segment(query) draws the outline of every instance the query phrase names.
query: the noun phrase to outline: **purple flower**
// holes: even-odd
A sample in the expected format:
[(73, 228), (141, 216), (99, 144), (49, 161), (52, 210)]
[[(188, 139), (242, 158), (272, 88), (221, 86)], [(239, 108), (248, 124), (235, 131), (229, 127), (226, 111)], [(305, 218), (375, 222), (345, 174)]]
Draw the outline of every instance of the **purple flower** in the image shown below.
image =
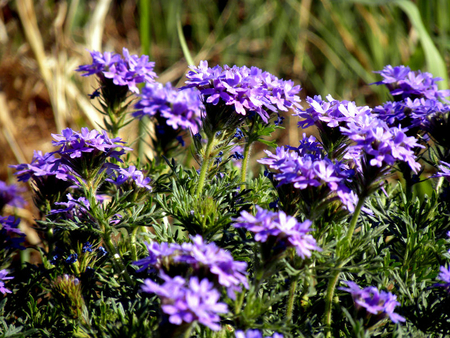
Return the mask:
[(215, 283), (226, 288), (230, 298), (235, 299), (235, 291), (240, 291), (240, 283), (248, 289), (248, 284), (246, 274), (247, 263), (243, 262), (235, 261), (229, 252), (218, 247), (213, 243), (204, 243), (202, 236), (198, 235), (192, 238), (193, 243), (184, 243), (181, 245), (174, 243), (163, 243), (159, 244), (155, 242), (151, 244), (146, 244), (149, 252), (149, 256), (134, 263), (136, 265), (141, 267), (138, 271), (149, 269), (164, 270), (167, 274), (170, 270), (170, 265), (177, 264), (184, 264), (193, 270), (193, 274), (200, 273), (204, 273), (205, 269), (210, 272), (208, 278)]
[(0, 247), (7, 250), (10, 249), (19, 249), (21, 250), (26, 249), (21, 245), (25, 240), (25, 234), (21, 231), (19, 227), (20, 223), (20, 218), (16, 218), (13, 216), (6, 216), (4, 217), (0, 216)]
[(159, 83), (147, 83), (143, 89), (138, 102), (135, 106), (136, 111), (133, 114), (134, 117), (142, 118), (144, 116), (159, 116), (165, 119), (166, 123), (175, 130), (180, 129), (189, 130), (194, 134), (198, 132), (198, 127), (201, 123), (201, 119), (204, 113), (204, 107), (200, 97), (200, 92), (196, 89), (191, 89), (181, 90), (173, 89), (169, 82), (164, 86)]
[(62, 134), (52, 134), (52, 137), (56, 140), (51, 142), (55, 146), (61, 146), (59, 150), (55, 153), (59, 154), (61, 158), (65, 159), (70, 163), (71, 159), (81, 158), (85, 154), (92, 154), (92, 156), (100, 155), (106, 158), (111, 157), (121, 162), (119, 157), (125, 153), (125, 150), (132, 150), (131, 148), (124, 146), (125, 142), (121, 141), (121, 138), (110, 139), (104, 129), (101, 134), (96, 130), (90, 130), (87, 128), (82, 128), (80, 132), (76, 132), (69, 128), (62, 131)]
[(401, 66), (393, 67), (388, 65), (382, 71), (378, 71), (374, 73), (380, 73), (384, 79), (381, 81), (373, 83), (378, 85), (383, 84), (387, 86), (393, 96), (400, 95), (404, 99), (408, 97), (421, 97), (429, 99), (442, 99), (445, 97), (450, 96), (450, 90), (438, 90), (437, 82), (443, 80), (440, 78), (433, 78), (432, 74), (426, 72), (416, 71), (418, 72), (411, 71), (409, 67)]
[(379, 316), (382, 319), (388, 317), (395, 323), (404, 322), (405, 318), (394, 312), (396, 306), (401, 304), (397, 301), (397, 297), (390, 292), (380, 291), (375, 287), (368, 287), (361, 289), (356, 283), (349, 281), (344, 281), (348, 287), (341, 287), (338, 289), (351, 293), (353, 299), (355, 303), (357, 310), (364, 310), (371, 314)]
[(447, 268), (443, 266), (440, 267), (440, 272), (438, 278), (445, 283), (437, 283), (432, 286), (436, 287), (443, 287), (449, 291), (450, 291), (450, 267)]
[[(239, 330), (235, 332), (235, 337), (238, 338), (263, 338), (263, 335), (261, 331), (257, 330), (250, 330), (252, 329), (248, 330), (244, 333), (243, 331)], [(283, 338), (283, 335), (278, 333), (274, 333), (272, 337), (268, 336), (264, 337), (265, 338)]]
[(162, 303), (161, 308), (169, 317), (169, 322), (176, 325), (180, 325), (184, 323), (190, 323), (197, 321), (213, 330), (217, 331), (221, 329), (219, 324), (220, 320), (219, 313), (224, 313), (228, 312), (227, 304), (218, 302), (221, 294), (215, 289), (213, 284), (207, 279), (199, 280), (197, 276), (191, 277), (188, 282), (183, 278), (179, 276), (172, 278), (161, 272), (160, 276), (164, 280), (164, 284), (160, 285), (149, 279), (145, 280), (142, 288), (143, 292), (154, 293), (160, 297)]
[(5, 288), (4, 280), (9, 280), (15, 278), (13, 277), (6, 277), (7, 273), (8, 274), (7, 270), (3, 269), (4, 270), (0, 270), (0, 292), (4, 294), (8, 293), (12, 293), (11, 292), (9, 289)]
[(15, 168), (18, 171), (14, 174), (18, 177), (18, 181), (26, 182), (33, 178), (35, 180), (39, 177), (51, 176), (55, 176), (59, 180), (67, 181), (68, 180), (74, 180), (73, 176), (69, 175), (69, 168), (65, 165), (59, 163), (57, 158), (53, 155), (55, 153), (48, 153), (44, 154), (40, 151), (34, 151), (34, 155), (32, 160), (30, 164), (26, 164), (12, 165), (11, 167)]
[(145, 177), (142, 171), (137, 170), (135, 166), (131, 166), (125, 169), (120, 167), (114, 168), (117, 172), (117, 174), (112, 174), (112, 178), (106, 180), (118, 185), (123, 185), (126, 181), (131, 180), (140, 188), (144, 188), (150, 191), (153, 189), (149, 184), (151, 180), (147, 177)]
[(90, 53), (92, 57), (92, 64), (79, 66), (76, 71), (81, 72), (85, 72), (82, 76), (96, 75), (102, 80), (106, 78), (112, 80), (115, 85), (120, 86), (128, 86), (129, 90), (137, 94), (139, 93), (139, 88), (135, 85), (145, 82), (149, 83), (154, 82), (154, 78), (157, 77), (153, 70), (155, 63), (153, 62), (149, 62), (149, 58), (146, 54), (139, 57), (136, 55), (130, 55), (127, 49), (123, 47), (123, 59), (119, 54), (108, 52), (102, 53), (95, 51), (91, 51)]
[(296, 218), (287, 215), (282, 211), (276, 212), (272, 212), (256, 206), (257, 214), (254, 216), (243, 210), (239, 217), (232, 221), (236, 222), (232, 225), (237, 228), (245, 228), (255, 234), (255, 240), (259, 242), (265, 242), (270, 238), (275, 238), (278, 243), (285, 247), (294, 247), (298, 255), (304, 259), (311, 256), (313, 250), (321, 251), (312, 235), (307, 233), (313, 231), (310, 227), (312, 223), (308, 220), (302, 223), (298, 222)]
[(50, 215), (63, 214), (63, 217), (73, 220), (75, 217), (81, 217), (87, 215), (90, 208), (90, 204), (88, 200), (84, 197), (80, 197), (77, 199), (73, 198), (70, 193), (66, 195), (68, 202), (57, 202), (54, 204), (64, 206), (67, 208), (59, 209), (53, 209), (50, 211)]
[(278, 187), (285, 184), (292, 184), (293, 187), (300, 190), (322, 187), (327, 187), (330, 191), (338, 196), (349, 211), (354, 210), (353, 200), (347, 197), (351, 192), (347, 185), (354, 173), (353, 170), (349, 169), (344, 163), (338, 161), (334, 162), (322, 155), (323, 151), (321, 147), (313, 137), (307, 138), (304, 134), (304, 138), (300, 143), (299, 148), (291, 147), (277, 147), (275, 155), (269, 151), (265, 151), (268, 157), (258, 160), (259, 163), (264, 164), (277, 171), (273, 176), (274, 180), (279, 181)]
[(15, 207), (21, 207), (25, 205), (25, 201), (20, 195), (20, 193), (24, 191), (16, 185), (12, 184), (13, 185), (7, 185), (5, 181), (0, 181), (0, 210), (4, 207), (2, 206), (9, 205)]
[[(414, 148), (418, 147), (423, 148), (414, 137), (409, 137), (404, 133), (407, 131), (399, 127), (394, 127), (390, 128), (385, 122), (379, 119), (375, 115), (368, 113), (364, 113), (355, 116), (347, 122), (346, 126), (341, 126), (340, 131), (355, 143), (349, 148), (347, 157), (353, 159), (361, 157), (362, 154), (367, 154), (370, 166), (376, 166), (381, 168), (387, 165), (392, 166), (397, 161), (407, 162), (413, 171), (417, 173), (421, 166), (416, 160), (414, 153)], [(356, 164), (361, 164), (357, 160)]]
[[(450, 181), (450, 163), (444, 162), (445, 161), (440, 161), (441, 164), (437, 166), (440, 171), (434, 175), (430, 177), (444, 177), (448, 180)], [(448, 234), (450, 235), (450, 230)]]
[(300, 90), (300, 86), (295, 86), (292, 81), (281, 80), (269, 73), (255, 67), (250, 68), (246, 67), (229, 66), (209, 68), (207, 61), (200, 61), (199, 67), (190, 66), (190, 70), (186, 76), (187, 79), (185, 88), (195, 87), (199, 89), (204, 98), (206, 103), (216, 105), (221, 101), (227, 105), (234, 106), (236, 113), (242, 115), (246, 115), (251, 112), (255, 112), (259, 114), (264, 122), (268, 123), (269, 115), (267, 110), (275, 112), (276, 110), (286, 111), (300, 107), (299, 103), (300, 101), (298, 94)]

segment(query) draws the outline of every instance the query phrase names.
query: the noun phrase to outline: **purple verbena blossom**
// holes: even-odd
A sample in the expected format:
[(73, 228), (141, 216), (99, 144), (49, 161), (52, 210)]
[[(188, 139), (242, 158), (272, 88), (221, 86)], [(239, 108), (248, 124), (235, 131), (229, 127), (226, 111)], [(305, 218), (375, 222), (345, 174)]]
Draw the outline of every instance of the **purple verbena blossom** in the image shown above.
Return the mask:
[(397, 300), (396, 296), (389, 292), (383, 291), (380, 292), (376, 287), (367, 287), (362, 289), (355, 283), (351, 281), (344, 281), (348, 287), (341, 287), (338, 289), (351, 293), (353, 299), (357, 310), (365, 309), (369, 313), (381, 317), (380, 319), (388, 317), (395, 323), (404, 322), (405, 318), (394, 312), (396, 306), (401, 304)]
[(139, 100), (135, 106), (136, 111), (133, 114), (134, 117), (142, 118), (144, 116), (152, 117), (158, 115), (165, 119), (166, 123), (175, 130), (180, 129), (189, 130), (195, 135), (198, 131), (198, 126), (201, 125), (201, 119), (204, 113), (204, 107), (200, 97), (200, 93), (197, 89), (191, 88), (183, 90), (174, 89), (169, 82), (164, 86), (159, 83), (146, 83)]
[(421, 166), (416, 160), (413, 149), (417, 147), (424, 148), (418, 143), (416, 138), (407, 136), (404, 129), (400, 127), (394, 127), (390, 128), (385, 122), (379, 119), (375, 115), (368, 113), (355, 115), (351, 120), (347, 121), (346, 126), (341, 126), (340, 131), (355, 143), (349, 149), (349, 154), (347, 157), (355, 158), (355, 155), (360, 154), (360, 155), (367, 154), (370, 160), (368, 164), (381, 168), (387, 165), (392, 166), (397, 161), (407, 162), (413, 171), (417, 173)]
[(300, 86), (295, 86), (293, 82), (279, 79), (271, 74), (255, 67), (249, 68), (245, 66), (241, 67), (234, 66), (230, 67), (226, 65), (224, 67), (216, 66), (209, 69), (207, 61), (200, 61), (199, 67), (189, 66), (190, 70), (187, 75), (186, 88), (196, 87), (203, 96), (206, 103), (217, 105), (220, 101), (228, 105), (233, 105), (237, 114), (246, 115), (251, 112), (255, 112), (259, 114), (264, 122), (268, 123), (269, 115), (267, 110), (275, 112), (278, 110), (286, 111), (300, 107), (299, 103), (301, 98), (297, 95), (300, 90)]
[(216, 246), (215, 243), (204, 243), (202, 236), (198, 235), (192, 238), (193, 243), (184, 243), (181, 245), (174, 243), (169, 244), (165, 243), (158, 244), (158, 243), (147, 244), (149, 256), (134, 263), (136, 265), (141, 267), (138, 271), (149, 269), (163, 270), (167, 272), (170, 268), (170, 264), (185, 264), (194, 270), (194, 274), (207, 269), (210, 273), (209, 278), (214, 282), (226, 288), (230, 298), (235, 299), (235, 291), (240, 291), (240, 283), (248, 289), (248, 284), (246, 274), (247, 263), (243, 262), (235, 261), (229, 252)]
[(272, 169), (277, 171), (273, 176), (274, 180), (279, 181), (278, 186), (286, 184), (292, 184), (294, 188), (301, 190), (326, 186), (330, 189), (330, 193), (336, 193), (349, 211), (353, 213), (355, 199), (350, 197), (351, 192), (347, 185), (354, 173), (354, 171), (350, 169), (343, 163), (338, 161), (334, 162), (327, 158), (323, 157), (320, 145), (316, 143), (314, 138), (307, 138), (305, 135), (298, 148), (290, 147), (277, 147), (275, 155), (269, 151), (265, 151), (268, 157), (258, 160), (259, 163), (267, 165)]
[(9, 205), (15, 207), (21, 207), (25, 205), (25, 201), (20, 195), (20, 193), (24, 191), (24, 190), (13, 184), (11, 185), (7, 185), (5, 181), (0, 181), (0, 210), (4, 207), (2, 206)]
[[(245, 332), (240, 330), (239, 330), (235, 332), (235, 338), (263, 338), (263, 337), (263, 335), (261, 331), (257, 330), (252, 330), (250, 329)], [(274, 333), (272, 337), (268, 336), (265, 336), (264, 338), (279, 338), (283, 338), (283, 335), (278, 333)]]
[(62, 134), (52, 134), (52, 137), (56, 140), (51, 142), (55, 146), (60, 146), (59, 150), (55, 152), (61, 156), (61, 158), (69, 160), (72, 159), (80, 158), (87, 153), (92, 154), (92, 156), (100, 155), (105, 158), (111, 157), (122, 163), (119, 157), (125, 153), (125, 150), (132, 150), (131, 148), (124, 146), (125, 143), (118, 137), (111, 140), (104, 129), (101, 134), (96, 130), (90, 130), (87, 128), (82, 128), (80, 132), (76, 132), (69, 128), (62, 130)]
[(150, 191), (153, 189), (149, 184), (151, 180), (149, 177), (145, 177), (142, 171), (136, 169), (133, 165), (128, 168), (122, 168), (118, 167), (114, 169), (118, 174), (112, 173), (111, 176), (113, 178), (106, 179), (116, 185), (123, 185), (126, 181), (131, 180), (140, 188), (144, 188)]
[(6, 277), (7, 273), (8, 274), (7, 270), (3, 269), (4, 270), (0, 270), (0, 292), (4, 294), (8, 293), (12, 293), (11, 292), (9, 289), (5, 288), (4, 280), (9, 280), (15, 278), (13, 277)]
[(79, 66), (76, 71), (81, 72), (85, 72), (82, 76), (96, 75), (102, 80), (105, 78), (112, 80), (115, 85), (120, 86), (128, 86), (129, 90), (137, 94), (140, 93), (137, 84), (145, 82), (149, 83), (154, 82), (157, 75), (153, 70), (155, 63), (153, 62), (149, 62), (149, 58), (146, 54), (139, 57), (136, 55), (130, 55), (127, 49), (123, 47), (123, 59), (119, 54), (108, 52), (102, 53), (95, 51), (90, 52), (92, 59), (92, 64)]
[(321, 251), (312, 235), (307, 233), (313, 231), (310, 227), (312, 222), (308, 220), (304, 222), (298, 222), (296, 218), (287, 215), (282, 211), (276, 212), (272, 212), (256, 206), (257, 211), (255, 217), (246, 211), (242, 211), (239, 217), (232, 220), (236, 223), (232, 225), (237, 228), (244, 228), (254, 233), (256, 241), (264, 243), (270, 238), (276, 239), (276, 246), (280, 245), (285, 248), (292, 247), (296, 249), (298, 255), (304, 259), (311, 256), (313, 250)]
[(450, 90), (438, 90), (437, 82), (443, 80), (440, 78), (433, 78), (432, 74), (426, 72), (422, 73), (421, 71), (413, 72), (409, 67), (401, 66), (391, 67), (393, 66), (388, 65), (381, 71), (377, 71), (374, 73), (380, 73), (384, 79), (381, 81), (373, 83), (379, 85), (383, 84), (387, 86), (393, 96), (400, 95), (404, 99), (408, 97), (421, 97), (429, 99), (442, 99), (445, 97), (450, 96)]
[[(444, 161), (440, 161), (441, 164), (438, 165), (438, 169), (441, 170), (432, 176), (430, 177), (445, 177), (449, 182), (450, 180), (450, 163), (448, 163)], [(448, 234), (450, 235), (450, 230)]]
[(227, 304), (219, 302), (220, 294), (214, 287), (214, 285), (207, 278), (200, 280), (196, 276), (192, 277), (187, 281), (183, 278), (179, 276), (172, 278), (161, 272), (160, 277), (164, 280), (164, 284), (160, 285), (149, 279), (145, 280), (141, 290), (148, 293), (154, 293), (160, 297), (162, 303), (161, 308), (169, 317), (169, 322), (176, 325), (180, 325), (184, 323), (190, 323), (197, 321), (215, 331), (221, 330), (219, 314), (228, 312)]

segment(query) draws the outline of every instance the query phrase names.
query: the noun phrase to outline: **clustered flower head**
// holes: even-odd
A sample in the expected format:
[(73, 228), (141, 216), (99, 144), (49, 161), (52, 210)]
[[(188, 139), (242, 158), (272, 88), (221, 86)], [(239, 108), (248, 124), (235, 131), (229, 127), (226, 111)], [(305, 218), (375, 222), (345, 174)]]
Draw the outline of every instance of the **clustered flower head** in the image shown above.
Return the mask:
[(239, 217), (235, 219), (233, 226), (237, 228), (244, 228), (255, 234), (255, 240), (263, 243), (271, 239), (275, 239), (275, 247), (283, 249), (291, 247), (295, 248), (298, 255), (304, 259), (312, 256), (312, 250), (321, 251), (321, 248), (317, 246), (316, 239), (308, 232), (312, 231), (311, 226), (312, 222), (308, 220), (300, 222), (294, 217), (286, 215), (283, 211), (276, 212), (272, 212), (256, 206), (257, 211), (255, 216), (243, 210)]
[(330, 94), (326, 98), (327, 101), (323, 100), (321, 96), (317, 95), (312, 98), (308, 97), (306, 100), (310, 107), (306, 109), (299, 108), (294, 116), (298, 116), (304, 119), (298, 123), (298, 126), (302, 128), (307, 128), (314, 125), (323, 131), (324, 125), (330, 128), (334, 128), (345, 124), (348, 120), (357, 115), (365, 113), (370, 111), (370, 108), (366, 106), (360, 107), (353, 102), (349, 101), (343, 101), (335, 100)]
[(354, 302), (358, 311), (363, 309), (369, 314), (379, 317), (379, 320), (389, 317), (394, 323), (404, 322), (405, 318), (394, 312), (396, 306), (401, 304), (397, 300), (396, 296), (389, 292), (383, 291), (380, 292), (377, 288), (372, 286), (361, 289), (355, 282), (349, 281), (344, 281), (348, 287), (341, 287), (338, 289), (351, 293)]
[(184, 323), (191, 323), (196, 321), (216, 331), (221, 329), (219, 324), (220, 318), (218, 314), (228, 312), (227, 304), (219, 302), (220, 295), (219, 291), (214, 288), (214, 284), (206, 278), (200, 280), (196, 275), (186, 280), (181, 276), (170, 277), (161, 271), (160, 276), (165, 282), (160, 285), (149, 279), (145, 280), (142, 288), (143, 292), (154, 293), (160, 297), (162, 303), (161, 308), (169, 317), (169, 322), (176, 325), (180, 325)]
[(362, 154), (367, 154), (371, 166), (375, 166), (380, 168), (394, 165), (396, 161), (406, 162), (416, 174), (421, 167), (417, 161), (414, 152), (414, 148), (423, 146), (418, 143), (416, 138), (411, 136), (406, 136), (406, 131), (400, 127), (390, 127), (383, 121), (379, 119), (374, 115), (368, 112), (364, 112), (356, 115), (343, 126), (339, 127), (341, 132), (355, 143), (348, 149), (348, 158), (360, 158)]
[(229, 252), (220, 248), (214, 243), (205, 243), (199, 234), (192, 238), (193, 243), (184, 243), (180, 245), (175, 243), (158, 243), (154, 242), (147, 245), (149, 256), (134, 263), (136, 265), (141, 267), (139, 271), (150, 269), (170, 273), (171, 267), (176, 266), (184, 265), (187, 270), (193, 270), (192, 275), (202, 274), (206, 271), (209, 278), (217, 286), (221, 286), (226, 288), (230, 298), (235, 299), (235, 291), (240, 291), (241, 283), (248, 289), (248, 282), (246, 276), (247, 263), (243, 262), (235, 261)]
[(13, 279), (15, 277), (6, 277), (7, 273), (8, 274), (7, 270), (3, 269), (4, 270), (0, 270), (0, 291), (2, 294), (11, 293), (11, 291), (5, 287), (4, 281), (7, 280)]
[(121, 141), (120, 136), (111, 140), (104, 129), (100, 134), (97, 130), (90, 130), (87, 128), (82, 128), (80, 132), (76, 132), (69, 128), (62, 130), (62, 134), (52, 134), (52, 137), (56, 140), (51, 142), (55, 146), (60, 146), (59, 150), (55, 152), (67, 161), (62, 162), (65, 163), (70, 163), (70, 159), (80, 158), (87, 153), (93, 156), (100, 155), (105, 158), (113, 158), (120, 162), (121, 162), (120, 156), (124, 154), (126, 150), (132, 150), (131, 148), (124, 146), (125, 142)]
[[(263, 338), (263, 334), (262, 333), (261, 331), (257, 330), (252, 330), (250, 329), (245, 332), (241, 330), (236, 331), (235, 336), (237, 338)], [(283, 338), (283, 335), (278, 333), (274, 333), (272, 337), (269, 336), (265, 336), (264, 338), (279, 338)]]
[(149, 58), (146, 54), (139, 57), (136, 55), (130, 55), (127, 49), (123, 47), (123, 57), (117, 53), (107, 52), (103, 53), (96, 51), (91, 51), (92, 64), (79, 66), (75, 71), (84, 72), (83, 76), (97, 75), (100, 79), (100, 80), (109, 79), (117, 86), (128, 86), (129, 90), (137, 94), (140, 93), (137, 84), (146, 82), (149, 83), (154, 82), (154, 78), (157, 77), (156, 73), (153, 71), (155, 63), (153, 62), (149, 62)]
[(269, 118), (269, 111), (286, 111), (300, 107), (299, 103), (300, 101), (298, 94), (300, 90), (300, 86), (295, 86), (293, 82), (280, 79), (271, 74), (256, 67), (249, 68), (245, 66), (241, 67), (236, 66), (230, 67), (226, 65), (223, 68), (218, 65), (212, 68), (208, 67), (208, 61), (201, 61), (199, 66), (190, 66), (190, 70), (187, 75), (186, 88), (196, 87), (203, 96), (206, 103), (216, 105), (221, 102), (227, 105), (233, 106), (237, 114), (243, 115), (247, 115), (251, 112), (255, 112), (261, 116), (262, 120), (267, 123)]
[(138, 101), (135, 106), (136, 111), (133, 114), (134, 117), (142, 118), (143, 116), (154, 117), (160, 117), (164, 119), (167, 125), (171, 127), (175, 130), (179, 129), (191, 131), (195, 135), (198, 131), (198, 127), (201, 123), (201, 119), (204, 113), (204, 107), (200, 98), (200, 94), (198, 90), (193, 88), (188, 88), (184, 90), (173, 89), (171, 83), (167, 83), (164, 87), (161, 83), (147, 83), (143, 89)]
[(21, 196), (20, 194), (23, 190), (18, 187), (18, 186), (13, 184), (11, 185), (7, 185), (6, 182), (0, 180), (0, 212), (5, 205), (9, 205), (15, 207), (22, 207), (25, 205), (25, 201)]
[(437, 82), (442, 80), (442, 78), (433, 78), (432, 73), (418, 71), (416, 72), (412, 71), (409, 67), (403, 65), (394, 67), (388, 65), (383, 70), (374, 72), (379, 74), (383, 77), (383, 81), (375, 82), (374, 84), (387, 86), (393, 96), (401, 95), (402, 98), (412, 97), (414, 98), (441, 99), (450, 95), (450, 90), (438, 90)]
[(304, 134), (304, 138), (300, 143), (299, 148), (291, 147), (277, 147), (274, 155), (269, 151), (265, 151), (268, 157), (258, 160), (259, 163), (266, 165), (277, 172), (273, 175), (273, 179), (279, 182), (278, 187), (282, 185), (290, 184), (295, 188), (301, 190), (322, 187), (326, 186), (331, 192), (335, 193), (350, 212), (354, 211), (355, 203), (357, 199), (353, 192), (348, 188), (347, 184), (355, 172), (342, 162), (338, 161), (334, 162), (322, 155), (323, 151), (320, 145), (312, 135), (308, 139)]
[(75, 217), (79, 218), (83, 216), (87, 215), (88, 211), (90, 208), (90, 204), (88, 200), (84, 197), (80, 197), (75, 199), (70, 193), (66, 195), (67, 199), (67, 202), (56, 202), (55, 205), (64, 207), (66, 208), (54, 209), (50, 210), (50, 215), (61, 214), (67, 219), (73, 220)]

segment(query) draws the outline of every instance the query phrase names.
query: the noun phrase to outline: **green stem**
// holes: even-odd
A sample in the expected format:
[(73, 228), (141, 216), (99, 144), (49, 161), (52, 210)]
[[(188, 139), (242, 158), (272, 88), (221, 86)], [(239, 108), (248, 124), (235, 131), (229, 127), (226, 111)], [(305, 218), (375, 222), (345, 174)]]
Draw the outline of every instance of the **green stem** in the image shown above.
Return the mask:
[(131, 249), (132, 259), (133, 261), (137, 261), (137, 255), (136, 242), (136, 238), (137, 232), (139, 228), (139, 226), (134, 228), (131, 234), (130, 243), (131, 241)]
[(123, 275), (123, 276), (127, 283), (131, 286), (135, 285), (134, 284), (129, 275), (124, 264), (120, 255), (117, 251), (115, 246), (110, 237), (110, 236), (105, 233), (103, 237), (104, 242), (107, 247), (110, 254), (113, 255), (112, 260), (116, 271), (119, 275)]
[(331, 337), (331, 330), (332, 308), (332, 302), (334, 295), (336, 286), (339, 279), (340, 274), (340, 270), (346, 263), (342, 256), (349, 252), (348, 248), (351, 243), (351, 240), (363, 205), (365, 201), (365, 196), (361, 196), (359, 200), (352, 217), (348, 231), (346, 236), (342, 242), (338, 243), (338, 246), (336, 252), (341, 261), (338, 265), (336, 270), (334, 271), (330, 280), (328, 284), (327, 291), (325, 299), (325, 310), (324, 319), (327, 332), (326, 336), (327, 338)]
[(208, 170), (210, 165), (211, 159), (210, 159), (214, 144), (214, 136), (213, 136), (209, 138), (208, 137), (208, 141), (206, 149), (204, 154), (203, 157), (200, 175), (198, 184), (196, 192), (196, 196), (200, 196), (201, 191), (202, 192), (206, 177), (206, 174)]
[(253, 143), (254, 142), (248, 142), (245, 147), (244, 150), (244, 159), (242, 160), (241, 175), (241, 183), (245, 183), (246, 181), (246, 177), (249, 159), (251, 150)]
[(298, 282), (298, 278), (295, 278), (292, 282), (289, 290), (288, 303), (286, 313), (286, 322), (290, 322), (292, 318), (293, 307), (295, 298), (295, 293), (297, 288)]

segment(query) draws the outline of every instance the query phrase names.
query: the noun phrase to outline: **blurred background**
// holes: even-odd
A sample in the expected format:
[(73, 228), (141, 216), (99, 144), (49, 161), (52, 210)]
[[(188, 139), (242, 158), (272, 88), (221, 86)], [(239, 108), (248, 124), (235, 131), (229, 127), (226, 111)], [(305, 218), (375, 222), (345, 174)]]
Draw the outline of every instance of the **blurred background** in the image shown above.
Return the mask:
[[(180, 43), (180, 36), (184, 36), (195, 65), (201, 60), (208, 60), (210, 67), (219, 64), (256, 66), (281, 78), (290, 79), (302, 86), (301, 97), (332, 94), (335, 99), (355, 100), (360, 105), (367, 104), (373, 107), (388, 99), (387, 90), (368, 85), (380, 79), (373, 71), (381, 70), (385, 65), (408, 65), (414, 70), (429, 71), (445, 80), (441, 82), (442, 88), (447, 88), (447, 72), (450, 60), (450, 0), (349, 1), (345, 0), (144, 0), (91, 0), (18, 0), (14, 1), (0, 0), (0, 180), (14, 183), (13, 170), (7, 165), (31, 162), (34, 150), (52, 151), (51, 134), (68, 127), (78, 130), (83, 126), (94, 127), (102, 120), (88, 96), (96, 87), (95, 79), (84, 78), (74, 71), (79, 65), (92, 63), (88, 50), (122, 52), (123, 47), (128, 48), (131, 54), (148, 54), (156, 63), (155, 70), (161, 83), (171, 82), (180, 87), (188, 65)], [(279, 136), (281, 144), (297, 145), (302, 131), (296, 130), (298, 118), (286, 113), (285, 130)], [(123, 137), (130, 142), (137, 138), (138, 122), (131, 124)]]

